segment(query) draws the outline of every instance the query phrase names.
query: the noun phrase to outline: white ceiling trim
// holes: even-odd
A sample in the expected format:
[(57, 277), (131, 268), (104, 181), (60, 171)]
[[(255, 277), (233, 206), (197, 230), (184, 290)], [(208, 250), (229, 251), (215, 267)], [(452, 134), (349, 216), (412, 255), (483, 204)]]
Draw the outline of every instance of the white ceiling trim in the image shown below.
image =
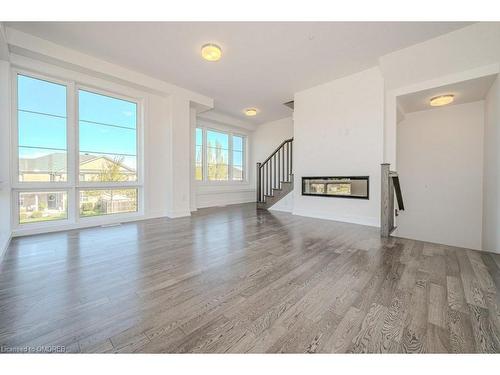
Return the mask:
[(9, 59), (9, 53), (7, 39), (5, 27), (1, 22), (0, 25), (0, 60), (4, 60), (8, 61)]

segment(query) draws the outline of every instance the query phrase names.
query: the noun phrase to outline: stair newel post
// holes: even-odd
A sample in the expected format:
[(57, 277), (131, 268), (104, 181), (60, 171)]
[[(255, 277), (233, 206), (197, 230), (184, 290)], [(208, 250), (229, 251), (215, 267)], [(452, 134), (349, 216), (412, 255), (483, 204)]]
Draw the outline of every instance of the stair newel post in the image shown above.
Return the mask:
[(391, 222), (392, 222), (393, 210), (391, 210), (391, 201), (392, 193), (391, 195), (390, 176), (390, 164), (386, 163), (381, 164), (381, 224), (381, 237), (388, 237), (392, 229)]
[(261, 163), (259, 162), (257, 162), (256, 169), (256, 186), (257, 202), (260, 202), (261, 200), (261, 170), (260, 172)]

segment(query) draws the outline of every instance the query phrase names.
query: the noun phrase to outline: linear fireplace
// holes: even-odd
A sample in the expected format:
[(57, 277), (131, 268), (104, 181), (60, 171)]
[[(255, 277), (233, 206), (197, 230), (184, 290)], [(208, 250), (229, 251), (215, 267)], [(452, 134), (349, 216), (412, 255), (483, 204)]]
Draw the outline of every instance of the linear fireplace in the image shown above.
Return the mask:
[(302, 177), (302, 195), (310, 196), (333, 197), (346, 198), (369, 199), (369, 176), (331, 176), (327, 177)]

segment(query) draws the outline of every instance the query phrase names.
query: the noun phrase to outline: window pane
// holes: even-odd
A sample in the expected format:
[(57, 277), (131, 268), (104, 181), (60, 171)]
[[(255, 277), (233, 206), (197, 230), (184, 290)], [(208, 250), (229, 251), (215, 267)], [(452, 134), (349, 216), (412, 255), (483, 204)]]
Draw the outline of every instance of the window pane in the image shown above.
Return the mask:
[(243, 165), (243, 153), (239, 151), (233, 151), (233, 165), (239, 165), (239, 166)]
[(228, 164), (228, 154), (229, 156), (228, 150), (219, 149), (210, 147), (207, 147), (207, 163), (210, 164)]
[(233, 166), (233, 180), (240, 181), (244, 180), (243, 179), (243, 170), (242, 166), (235, 166), (237, 165)]
[(195, 179), (198, 180), (202, 180), (203, 178), (203, 171), (202, 164), (196, 164), (195, 167)]
[(137, 177), (136, 170), (136, 157), (110, 154), (94, 153), (81, 153), (80, 154), (79, 177), (80, 181), (95, 182), (113, 182), (136, 181)]
[(19, 182), (60, 182), (67, 181), (67, 155), (65, 151), (19, 147)]
[(84, 152), (95, 152), (129, 155), (136, 156), (136, 130), (132, 129), (89, 123), (80, 120), (80, 133), (80, 137), (79, 141), (80, 145), (80, 151)]
[(58, 182), (67, 180), (67, 155), (66, 86), (24, 76), (18, 74), (18, 109), (17, 113), (18, 131), (18, 161), (19, 169), (18, 174), (20, 182)]
[(137, 141), (136, 118), (136, 104), (131, 102), (85, 91), (79, 89), (79, 142), (80, 158), (79, 165), (80, 171), (79, 175), (80, 181), (114, 182), (127, 181), (135, 181), (137, 177)]
[(202, 146), (203, 142), (203, 132), (201, 128), (196, 128), (196, 143), (194, 143), (198, 146)]
[(18, 137), (20, 146), (25, 146), (49, 148), (62, 150), (66, 150), (66, 118), (55, 117), (48, 115), (43, 115), (19, 111), (18, 116)]
[(243, 151), (243, 138), (238, 136), (233, 136), (233, 150), (239, 151)]
[(58, 220), (67, 219), (67, 193), (64, 191), (55, 191), (51, 192), (19, 192), (19, 223), (22, 224)]
[(226, 164), (208, 164), (208, 180), (215, 181), (219, 181), (228, 180), (228, 165)]
[(108, 189), (104, 190), (84, 190), (80, 191), (80, 216), (83, 217), (99, 216), (119, 213), (136, 212), (137, 210), (137, 189)]
[(203, 179), (202, 166), (203, 165), (202, 158), (202, 146), (196, 146), (195, 149), (195, 169), (196, 167), (195, 174), (195, 179), (197, 180), (201, 180)]
[(43, 113), (57, 116), (66, 117), (66, 86), (50, 82), (21, 75), (18, 75), (18, 110), (23, 111), (29, 111)]
[(228, 148), (228, 141), (229, 137), (228, 134), (212, 131), (207, 131), (207, 147), (211, 147), (219, 149), (223, 149), (227, 150)]
[(79, 90), (79, 120), (81, 121), (92, 122), (111, 125), (114, 125), (136, 129), (137, 107), (136, 103), (115, 98), (82, 90)]

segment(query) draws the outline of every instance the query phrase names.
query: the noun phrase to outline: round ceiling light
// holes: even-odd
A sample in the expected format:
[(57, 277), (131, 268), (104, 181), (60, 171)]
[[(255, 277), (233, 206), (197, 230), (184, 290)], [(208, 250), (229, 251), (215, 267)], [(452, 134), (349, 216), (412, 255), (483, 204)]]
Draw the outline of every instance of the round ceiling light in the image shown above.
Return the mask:
[(434, 97), (430, 99), (430, 105), (433, 106), (443, 106), (452, 103), (454, 100), (454, 95), (449, 94), (447, 95), (443, 95)]
[(201, 49), (201, 54), (204, 59), (208, 61), (219, 61), (222, 55), (222, 52), (221, 48), (217, 45), (212, 43), (208, 43), (208, 44), (203, 45)]
[(256, 108), (248, 108), (244, 110), (245, 115), (250, 117), (255, 116), (257, 115), (258, 111)]

